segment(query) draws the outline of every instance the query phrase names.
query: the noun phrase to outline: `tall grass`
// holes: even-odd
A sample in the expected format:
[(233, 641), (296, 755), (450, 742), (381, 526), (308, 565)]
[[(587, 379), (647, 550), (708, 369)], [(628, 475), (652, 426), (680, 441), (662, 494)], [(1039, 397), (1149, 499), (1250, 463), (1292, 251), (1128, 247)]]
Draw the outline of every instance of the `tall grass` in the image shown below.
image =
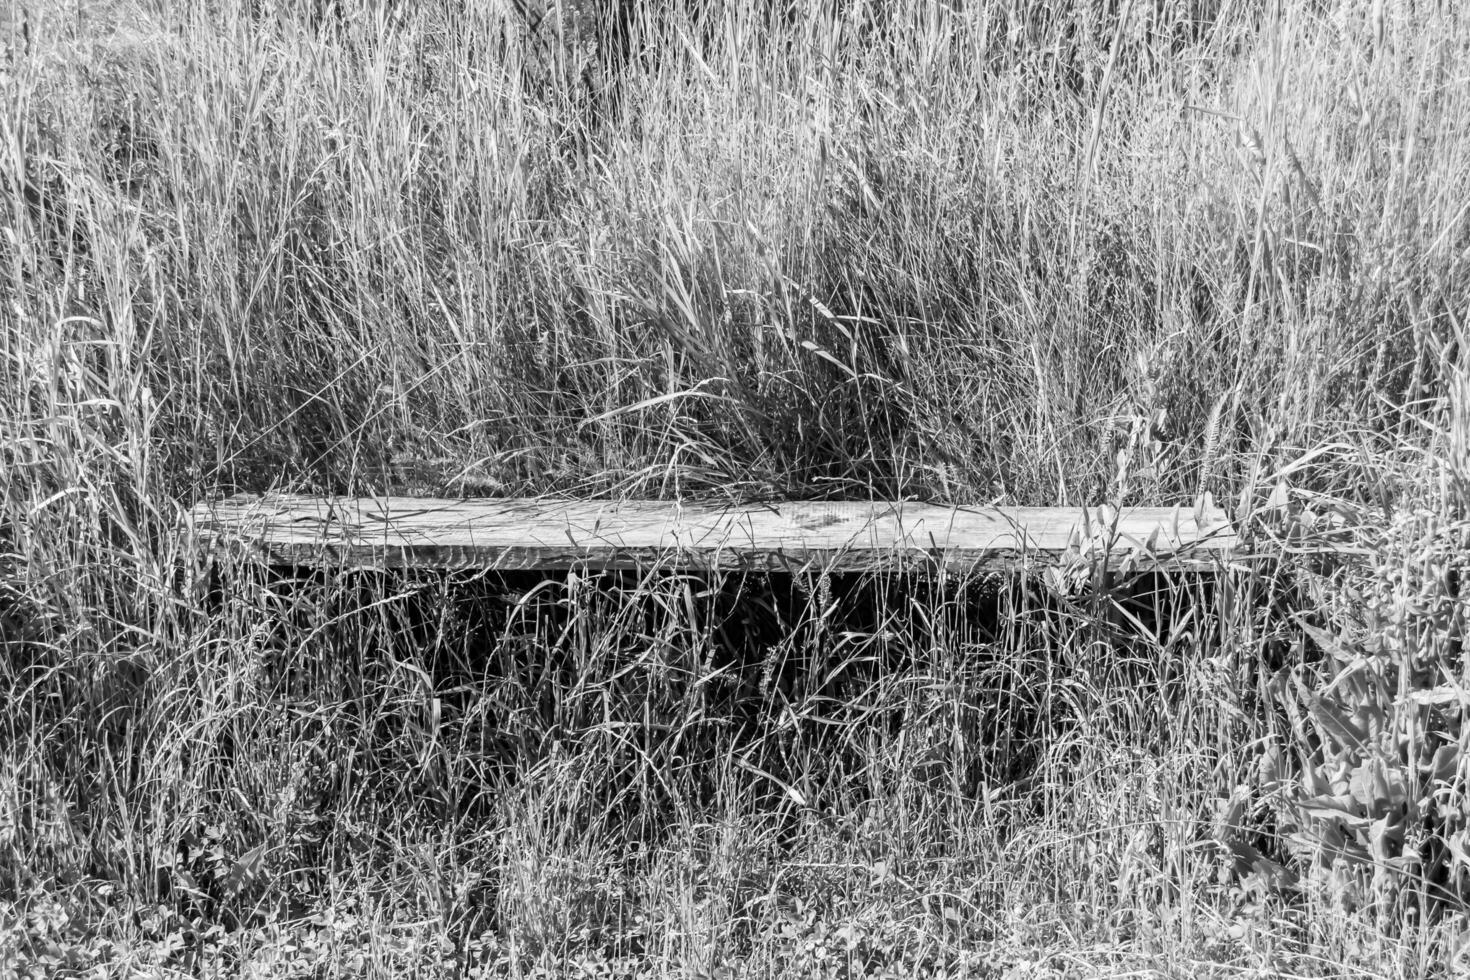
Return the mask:
[[(1457, 3), (918, 3), (551, 3), (309, 4), (22, 0), (0, 17), (0, 681), (0, 965), (29, 975), (465, 975), (572, 969), (624, 975), (1189, 973), (1419, 976), (1465, 968), (1464, 571), (1466, 500), (1469, 26)], [(549, 582), (272, 573), (196, 549), (181, 510), (207, 493), (279, 486), (316, 490), (762, 498), (880, 496), (1007, 504), (1181, 503), (1207, 491), (1230, 503), (1255, 555), (1208, 584), (1176, 574), (1128, 583), (769, 580), (575, 577)]]

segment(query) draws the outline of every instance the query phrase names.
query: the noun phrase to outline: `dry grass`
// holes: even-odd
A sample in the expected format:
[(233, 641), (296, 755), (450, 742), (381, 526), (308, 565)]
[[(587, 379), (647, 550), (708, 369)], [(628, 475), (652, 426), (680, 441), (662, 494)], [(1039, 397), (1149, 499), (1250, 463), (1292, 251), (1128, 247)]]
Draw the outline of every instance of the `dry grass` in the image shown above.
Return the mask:
[[(1005, 3), (571, 3), (535, 28), (507, 2), (17, 0), (0, 19), (0, 970), (28, 976), (1095, 976), (1449, 976), (1466, 970), (1465, 555), (1470, 549), (1470, 382), (1464, 360), (1470, 256), (1470, 25), (1457, 3)], [(501, 581), (373, 576), (293, 578), (198, 554), (178, 515), (203, 493), (271, 487), (657, 496), (898, 497), (1023, 504), (1229, 500), (1259, 555), (1206, 584), (1180, 575), (1129, 583), (699, 580), (657, 571), (618, 580)]]

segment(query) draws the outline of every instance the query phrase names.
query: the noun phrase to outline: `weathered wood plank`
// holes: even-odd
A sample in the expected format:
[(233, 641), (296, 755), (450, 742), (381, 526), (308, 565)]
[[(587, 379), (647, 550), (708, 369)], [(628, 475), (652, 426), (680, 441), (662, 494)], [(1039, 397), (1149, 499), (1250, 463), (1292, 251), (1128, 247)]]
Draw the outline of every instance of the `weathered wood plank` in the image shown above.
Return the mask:
[(633, 500), (335, 498), (271, 494), (238, 496), (201, 504), (192, 512), (195, 526), (207, 541), (243, 543), (273, 562), (358, 567), (423, 567), (558, 570), (578, 567), (631, 568), (656, 564), (685, 568), (795, 570), (812, 566), (836, 572), (858, 572), (940, 562), (953, 568), (998, 570), (1065, 557), (1103, 557), (1112, 565), (1215, 564), (1236, 542), (1226, 515), (1217, 509), (1135, 508), (1116, 514), (1110, 508), (1074, 509), (955, 507), (907, 502), (790, 502), (737, 506)]

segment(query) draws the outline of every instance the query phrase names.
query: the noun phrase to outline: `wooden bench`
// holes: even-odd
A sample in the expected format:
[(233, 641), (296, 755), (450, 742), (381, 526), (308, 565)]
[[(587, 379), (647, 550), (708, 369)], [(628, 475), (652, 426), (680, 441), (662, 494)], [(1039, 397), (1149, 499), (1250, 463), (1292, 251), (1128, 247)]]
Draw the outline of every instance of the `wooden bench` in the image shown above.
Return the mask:
[(202, 538), (218, 546), (243, 546), (270, 563), (351, 568), (405, 567), (512, 570), (622, 569), (658, 566), (674, 569), (863, 572), (929, 565), (968, 571), (1004, 571), (1037, 564), (1105, 562), (1110, 568), (1217, 567), (1237, 541), (1225, 512), (1204, 504), (1191, 508), (988, 508), (904, 502), (791, 502), (742, 504), (625, 500), (375, 497), (324, 497), (271, 493), (205, 501), (194, 508), (191, 519)]

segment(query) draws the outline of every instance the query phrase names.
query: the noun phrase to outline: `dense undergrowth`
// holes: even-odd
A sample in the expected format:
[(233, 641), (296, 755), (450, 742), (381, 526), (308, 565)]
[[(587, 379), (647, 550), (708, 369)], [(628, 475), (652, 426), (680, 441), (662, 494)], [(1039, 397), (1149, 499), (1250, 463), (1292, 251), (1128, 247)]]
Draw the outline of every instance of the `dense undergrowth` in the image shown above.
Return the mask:
[[(28, 976), (961, 975), (1453, 976), (1470, 968), (1464, 639), (1469, 528), (1470, 23), (1457, 2), (930, 3), (512, 2), (17, 0), (0, 20), (0, 971)], [(735, 498), (877, 497), (1036, 505), (1226, 503), (1250, 545), (1211, 582), (1179, 572), (1121, 583), (1076, 570), (1011, 580), (773, 577), (299, 575), (199, 551), (180, 515), (207, 493), (270, 489)]]

